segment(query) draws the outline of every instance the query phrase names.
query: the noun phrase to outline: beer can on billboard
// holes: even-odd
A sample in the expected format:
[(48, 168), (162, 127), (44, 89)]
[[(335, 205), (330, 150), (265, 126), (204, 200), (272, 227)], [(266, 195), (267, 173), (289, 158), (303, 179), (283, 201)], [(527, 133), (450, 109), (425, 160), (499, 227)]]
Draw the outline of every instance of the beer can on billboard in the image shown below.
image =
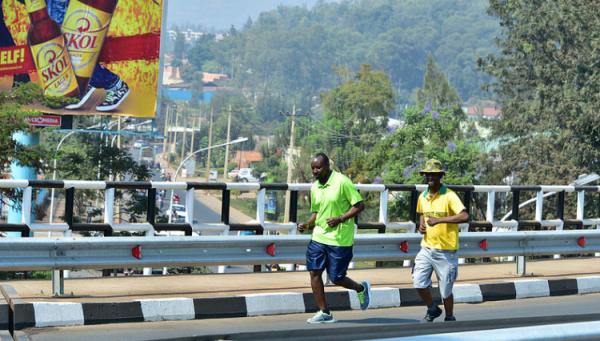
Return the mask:
[(68, 7), (62, 27), (62, 31), (64, 36), (67, 48), (76, 76), (80, 91), (85, 94), (88, 84), (101, 52), (118, 0), (71, 0)]
[(30, 21), (30, 25), (27, 35), (27, 39), (32, 55), (33, 60), (43, 88), (46, 95), (60, 96), (65, 97), (79, 97), (80, 94), (74, 71), (70, 60), (60, 28), (56, 21), (49, 16), (48, 10), (44, 0), (26, 0), (26, 6)]

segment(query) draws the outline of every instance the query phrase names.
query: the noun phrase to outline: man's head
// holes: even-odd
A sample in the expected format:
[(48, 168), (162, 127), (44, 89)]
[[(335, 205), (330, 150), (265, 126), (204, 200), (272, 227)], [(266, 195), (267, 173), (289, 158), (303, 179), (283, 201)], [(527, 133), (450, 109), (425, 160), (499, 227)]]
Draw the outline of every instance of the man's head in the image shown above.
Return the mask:
[(311, 168), (312, 172), (316, 179), (321, 180), (325, 179), (329, 174), (330, 169), (329, 158), (323, 153), (317, 153), (313, 158), (311, 162)]
[(430, 188), (438, 188), (441, 182), (441, 178), (445, 175), (445, 171), (442, 169), (440, 161), (433, 159), (429, 159), (426, 163), (424, 168), (420, 172), (420, 174), (425, 176), (428, 184)]

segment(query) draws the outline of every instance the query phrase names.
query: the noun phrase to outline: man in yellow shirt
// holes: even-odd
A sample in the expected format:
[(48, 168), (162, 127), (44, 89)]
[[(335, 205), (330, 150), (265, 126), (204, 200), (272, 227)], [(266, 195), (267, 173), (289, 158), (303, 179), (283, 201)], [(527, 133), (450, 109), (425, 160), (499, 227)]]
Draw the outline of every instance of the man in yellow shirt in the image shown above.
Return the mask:
[(309, 228), (314, 227), (311, 240), (307, 248), (306, 259), (306, 264), (310, 274), (312, 290), (320, 310), (314, 317), (308, 319), (307, 323), (331, 323), (335, 322), (326, 302), (322, 274), (325, 268), (330, 279), (334, 284), (348, 289), (355, 290), (362, 310), (367, 310), (370, 305), (370, 284), (367, 280), (359, 284), (345, 275), (353, 255), (352, 249), (354, 241), (354, 217), (365, 208), (363, 201), (351, 180), (343, 174), (331, 170), (328, 157), (322, 153), (318, 153), (312, 160), (311, 165), (312, 173), (317, 179), (311, 189), (311, 217), (307, 223), (298, 224), (298, 231), (303, 232)]
[(452, 287), (457, 277), (458, 267), (458, 224), (468, 222), (469, 216), (465, 207), (456, 194), (441, 183), (441, 179), (446, 174), (438, 160), (431, 159), (426, 162), (425, 168), (419, 172), (425, 176), (429, 188), (419, 196), (417, 208), (417, 212), (421, 213), (419, 231), (423, 236), (420, 253), (416, 256), (412, 274), (414, 286), (427, 307), (427, 313), (421, 322), (431, 322), (442, 314), (442, 309), (438, 307), (433, 300), (430, 292), (432, 272), (435, 271), (446, 314), (445, 321), (456, 321), (453, 312), (453, 302)]

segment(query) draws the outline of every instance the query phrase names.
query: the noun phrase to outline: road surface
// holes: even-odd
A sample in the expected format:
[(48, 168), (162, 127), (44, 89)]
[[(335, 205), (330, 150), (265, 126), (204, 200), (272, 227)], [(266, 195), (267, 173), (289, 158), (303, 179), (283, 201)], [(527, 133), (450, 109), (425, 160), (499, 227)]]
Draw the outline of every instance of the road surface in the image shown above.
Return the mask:
[(456, 304), (455, 315), (459, 322), (455, 323), (443, 322), (441, 318), (430, 324), (418, 324), (425, 312), (425, 307), (408, 307), (381, 309), (373, 309), (366, 311), (333, 311), (337, 323), (322, 325), (310, 325), (305, 322), (313, 314), (296, 314), (239, 318), (117, 324), (91, 326), (61, 327), (31, 329), (26, 331), (31, 341), (85, 341), (126, 340), (132, 341), (145, 340), (241, 340), (304, 340), (309, 341), (330, 340), (361, 340), (419, 335), (470, 330), (489, 330), (493, 334), (495, 329), (549, 324), (581, 322), (592, 320), (600, 320), (598, 305), (600, 294), (537, 298), (483, 303), (479, 304)]

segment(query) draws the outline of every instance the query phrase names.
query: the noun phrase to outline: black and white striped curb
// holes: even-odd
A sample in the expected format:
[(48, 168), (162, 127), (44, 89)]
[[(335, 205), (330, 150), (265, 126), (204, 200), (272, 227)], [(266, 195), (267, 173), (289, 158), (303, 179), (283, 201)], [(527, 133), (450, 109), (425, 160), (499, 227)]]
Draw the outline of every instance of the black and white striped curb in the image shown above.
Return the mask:
[[(257, 316), (316, 312), (318, 308), (312, 292), (300, 293), (286, 292), (259, 294), (250, 294), (231, 297), (154, 299), (114, 302), (91, 302), (85, 303), (63, 302), (24, 302), (10, 285), (0, 285), (6, 301), (4, 305), (0, 304), (0, 321), (10, 321), (1, 325), (3, 329), (18, 330), (30, 327), (70, 326), (128, 322), (143, 322)], [(456, 303), (479, 303), (483, 302), (541, 297), (600, 293), (600, 276), (563, 279), (537, 280), (523, 280), (484, 284), (458, 284), (454, 286), (453, 294)], [(371, 293), (371, 309), (389, 308), (419, 305), (423, 304), (414, 288), (372, 288)], [(355, 291), (327, 289), (326, 297), (331, 310), (356, 310), (361, 308)], [(431, 290), (436, 301), (441, 302), (438, 290)], [(11, 318), (1, 318), (9, 313)]]

